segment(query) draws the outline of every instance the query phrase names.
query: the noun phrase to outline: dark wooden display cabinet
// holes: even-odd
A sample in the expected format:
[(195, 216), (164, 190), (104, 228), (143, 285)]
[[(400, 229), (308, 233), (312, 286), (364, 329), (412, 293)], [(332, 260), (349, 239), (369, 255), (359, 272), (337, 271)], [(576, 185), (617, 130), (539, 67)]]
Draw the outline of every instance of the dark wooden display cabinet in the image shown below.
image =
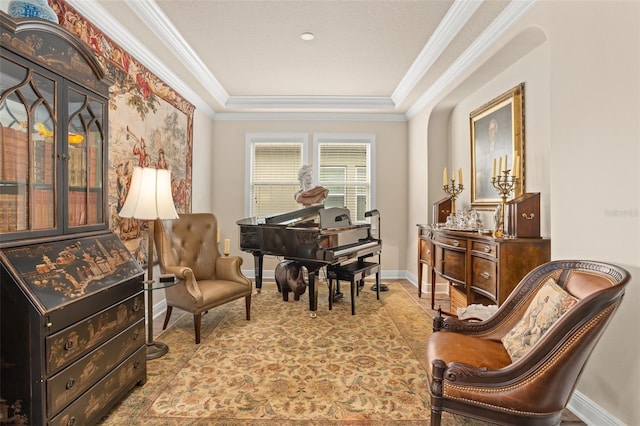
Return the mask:
[(0, 424), (83, 425), (95, 423), (129, 391), (146, 380), (145, 305), (143, 294), (143, 270), (116, 235), (108, 230), (106, 181), (109, 81), (95, 55), (72, 34), (56, 24), (38, 19), (12, 19), (0, 11), (0, 78)]
[(38, 19), (22, 19), (15, 21), (0, 11), (1, 63), (0, 80), (0, 243), (35, 238), (107, 229), (107, 189), (104, 184), (107, 180), (108, 105), (110, 81), (93, 53), (65, 29), (51, 22)]

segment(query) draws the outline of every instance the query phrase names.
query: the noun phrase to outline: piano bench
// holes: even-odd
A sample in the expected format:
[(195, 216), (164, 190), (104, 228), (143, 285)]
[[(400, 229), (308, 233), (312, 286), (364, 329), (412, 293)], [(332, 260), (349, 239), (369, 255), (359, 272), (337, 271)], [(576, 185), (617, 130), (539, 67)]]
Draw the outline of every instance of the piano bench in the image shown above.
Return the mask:
[(337, 284), (341, 281), (350, 281), (351, 285), (350, 289), (351, 297), (351, 307), (352, 315), (355, 315), (355, 296), (359, 294), (360, 284), (364, 282), (365, 277), (369, 275), (376, 274), (376, 296), (379, 301), (380, 281), (380, 267), (379, 263), (359, 261), (361, 260), (342, 265), (328, 266), (327, 272), (329, 287), (329, 310), (332, 310), (332, 305), (334, 293), (333, 288), (333, 280), (336, 280)]

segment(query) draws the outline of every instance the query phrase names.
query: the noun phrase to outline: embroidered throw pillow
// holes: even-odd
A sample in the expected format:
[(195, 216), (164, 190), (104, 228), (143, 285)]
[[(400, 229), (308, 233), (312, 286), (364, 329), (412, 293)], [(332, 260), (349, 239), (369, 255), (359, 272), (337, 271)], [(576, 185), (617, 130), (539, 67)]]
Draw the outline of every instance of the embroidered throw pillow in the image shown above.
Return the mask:
[(502, 343), (513, 361), (514, 362), (526, 354), (531, 348), (558, 319), (574, 305), (577, 303), (577, 299), (572, 296), (559, 286), (557, 284), (553, 278), (549, 278), (545, 284), (540, 288), (532, 300), (523, 317), (502, 339)]

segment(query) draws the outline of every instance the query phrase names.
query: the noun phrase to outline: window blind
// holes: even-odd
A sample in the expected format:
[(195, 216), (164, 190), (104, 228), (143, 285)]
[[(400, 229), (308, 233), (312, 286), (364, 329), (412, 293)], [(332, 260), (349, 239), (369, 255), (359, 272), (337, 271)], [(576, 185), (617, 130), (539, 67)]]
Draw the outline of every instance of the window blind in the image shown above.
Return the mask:
[(294, 199), (294, 195), (299, 188), (298, 171), (302, 165), (302, 153), (303, 147), (301, 143), (270, 142), (266, 143), (252, 143), (251, 199), (252, 203), (251, 210), (251, 216), (258, 216), (270, 215), (296, 209), (300, 207)]
[(318, 149), (320, 170), (319, 177), (319, 184), (329, 189), (329, 195), (325, 201), (325, 207), (346, 207), (351, 211), (352, 221), (365, 221), (364, 214), (369, 205), (370, 183), (370, 143), (353, 143), (349, 142), (333, 143), (319, 142)]

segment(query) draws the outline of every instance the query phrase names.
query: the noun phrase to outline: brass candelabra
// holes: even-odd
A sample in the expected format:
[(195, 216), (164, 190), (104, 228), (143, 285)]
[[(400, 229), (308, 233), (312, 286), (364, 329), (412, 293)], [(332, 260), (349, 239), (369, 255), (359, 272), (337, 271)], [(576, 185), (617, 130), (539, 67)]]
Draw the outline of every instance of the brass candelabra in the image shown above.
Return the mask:
[(449, 184), (443, 185), (443, 189), (451, 198), (451, 213), (455, 215), (456, 209), (455, 205), (455, 201), (459, 194), (463, 191), (464, 187), (461, 183), (456, 185), (455, 179), (451, 179), (451, 183)]
[(510, 175), (511, 169), (502, 170), (502, 177), (499, 173), (493, 176), (491, 181), (493, 186), (498, 192), (502, 200), (501, 205), (501, 220), (499, 224), (496, 224), (496, 229), (494, 232), (494, 236), (498, 237), (502, 237), (504, 233), (505, 211), (506, 201), (509, 195), (516, 187), (519, 181), (519, 177), (515, 175)]

